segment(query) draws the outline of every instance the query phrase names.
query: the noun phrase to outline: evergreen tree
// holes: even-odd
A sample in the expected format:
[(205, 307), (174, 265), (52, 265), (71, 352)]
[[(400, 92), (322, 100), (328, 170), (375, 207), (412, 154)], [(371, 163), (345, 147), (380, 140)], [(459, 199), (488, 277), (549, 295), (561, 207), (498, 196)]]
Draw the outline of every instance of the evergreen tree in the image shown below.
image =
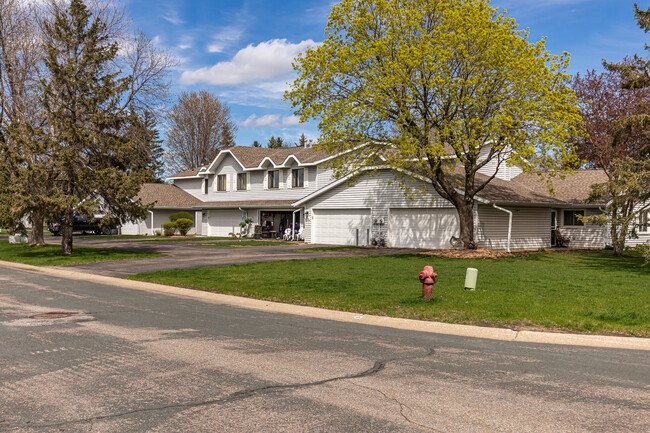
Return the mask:
[(299, 138), (298, 147), (304, 147), (307, 145), (307, 141), (306, 137), (304, 133), (303, 132)]
[(275, 138), (273, 135), (269, 140), (268, 144), (267, 145), (268, 148), (280, 148), (284, 146), (284, 140), (280, 137)]
[(261, 147), (263, 146), (259, 143), (260, 142), (256, 140), (252, 143), (252, 147)]
[(129, 114), (120, 109), (120, 98), (130, 90), (131, 76), (119, 78), (112, 65), (118, 51), (118, 44), (110, 40), (106, 24), (90, 12), (82, 0), (72, 0), (66, 9), (56, 9), (53, 19), (43, 24), (46, 54), (45, 63), (50, 76), (42, 82), (42, 103), (48, 115), (48, 123), (53, 144), (53, 157), (57, 173), (56, 184), (59, 194), (55, 211), (62, 218), (62, 254), (71, 254), (73, 249), (72, 232), (75, 212), (89, 214), (101, 210), (120, 222), (146, 218), (147, 208), (131, 200), (138, 192), (143, 182), (152, 177), (152, 171), (148, 159), (132, 133), (134, 126), (143, 124), (134, 114)]

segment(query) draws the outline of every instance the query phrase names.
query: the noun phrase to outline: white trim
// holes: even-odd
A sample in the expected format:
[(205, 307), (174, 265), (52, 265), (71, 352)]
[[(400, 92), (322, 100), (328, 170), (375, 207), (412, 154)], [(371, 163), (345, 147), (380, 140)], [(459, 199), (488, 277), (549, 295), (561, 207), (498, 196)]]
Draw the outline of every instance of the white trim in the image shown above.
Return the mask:
[(287, 175), (287, 189), (293, 189), (293, 170), (296, 168), (289, 168)]
[[(360, 169), (345, 176), (334, 182), (330, 183), (324, 187), (316, 191), (291, 204), (294, 206), (301, 206), (306, 202), (340, 185), (346, 182), (351, 178), (367, 171), (386, 170), (396, 171), (418, 180), (422, 181), (426, 183), (430, 183), (430, 180), (422, 176), (407, 170), (400, 168), (380, 166), (371, 166)], [(491, 201), (484, 199), (479, 196), (474, 196), (475, 200), (484, 204), (492, 204)], [(461, 189), (455, 187), (456, 192), (462, 193)]]
[(309, 186), (308, 175), (309, 175), (309, 171), (307, 167), (304, 167), (303, 170), (303, 187), (306, 188)]
[(263, 176), (263, 186), (265, 190), (267, 190), (269, 189), (268, 180), (268, 175), (269, 171), (267, 170), (265, 170)]

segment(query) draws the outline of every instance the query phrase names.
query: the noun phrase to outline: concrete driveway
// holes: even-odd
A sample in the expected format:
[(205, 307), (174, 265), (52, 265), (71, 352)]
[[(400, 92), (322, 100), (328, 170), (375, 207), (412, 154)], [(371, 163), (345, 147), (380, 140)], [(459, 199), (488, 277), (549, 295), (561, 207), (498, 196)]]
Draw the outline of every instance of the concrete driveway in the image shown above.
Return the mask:
[[(259, 262), (339, 257), (362, 257), (374, 255), (414, 254), (423, 250), (383, 248), (368, 248), (348, 250), (310, 251), (309, 248), (326, 247), (333, 247), (329, 245), (306, 244), (261, 246), (257, 247), (219, 247), (202, 245), (198, 242), (163, 242), (159, 241), (143, 242), (132, 240), (104, 239), (99, 236), (95, 238), (74, 238), (74, 245), (93, 247), (124, 249), (166, 254), (167, 257), (150, 258), (92, 263), (66, 266), (73, 269), (100, 275), (119, 277), (135, 274), (162, 270), (195, 268)], [(60, 244), (60, 237), (46, 238), (46, 244)]]
[[(650, 358), (647, 351), (604, 349), (497, 341), (394, 329), (274, 313), (209, 302), (201, 298), (129, 289), (108, 282), (84, 281), (0, 267), (0, 432), (487, 432), (650, 432)], [(55, 311), (84, 313), (58, 319), (29, 318), (35, 315)]]

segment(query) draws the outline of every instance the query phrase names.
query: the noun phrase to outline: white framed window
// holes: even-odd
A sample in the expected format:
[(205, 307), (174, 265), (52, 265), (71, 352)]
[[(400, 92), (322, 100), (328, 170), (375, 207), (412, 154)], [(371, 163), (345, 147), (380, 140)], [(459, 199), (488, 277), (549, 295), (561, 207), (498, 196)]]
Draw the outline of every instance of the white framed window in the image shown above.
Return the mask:
[(304, 168), (299, 168), (297, 169), (292, 169), (291, 174), (291, 187), (294, 188), (301, 188), (305, 186), (305, 172)]
[(239, 191), (246, 190), (248, 189), (248, 174), (246, 173), (238, 173), (237, 176), (237, 188), (235, 188)]
[(224, 174), (217, 176), (217, 186), (216, 190), (220, 192), (225, 192), (227, 189), (227, 176)]
[(564, 218), (564, 226), (584, 226), (584, 223), (577, 216), (585, 216), (585, 210), (564, 210), (563, 214)]
[(639, 213), (638, 220), (638, 232), (641, 233), (646, 233), (650, 232), (650, 211), (642, 211)]
[(267, 183), (269, 189), (276, 189), (280, 188), (280, 171), (278, 170), (271, 170), (273, 171), (268, 171), (268, 179)]

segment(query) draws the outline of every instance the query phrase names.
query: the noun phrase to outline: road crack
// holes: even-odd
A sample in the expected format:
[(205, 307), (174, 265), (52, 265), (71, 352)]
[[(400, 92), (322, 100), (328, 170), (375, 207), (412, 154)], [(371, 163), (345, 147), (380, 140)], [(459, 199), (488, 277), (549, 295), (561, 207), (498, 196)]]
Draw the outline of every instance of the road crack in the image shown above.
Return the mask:
[(270, 385), (238, 391), (220, 398), (192, 402), (178, 403), (147, 408), (143, 408), (117, 413), (52, 423), (38, 423), (28, 422), (6, 426), (12, 429), (26, 428), (34, 429), (60, 427), (78, 424), (92, 424), (96, 422), (120, 418), (136, 414), (162, 411), (172, 409), (187, 409), (225, 404), (249, 398), (259, 394), (263, 394), (276, 391), (282, 391), (320, 386), (328, 383), (372, 376), (382, 371), (390, 363), (422, 358), (430, 356), (434, 353), (434, 348), (429, 348), (426, 354), (391, 358), (376, 361), (372, 367), (362, 372), (309, 382), (279, 385)]

